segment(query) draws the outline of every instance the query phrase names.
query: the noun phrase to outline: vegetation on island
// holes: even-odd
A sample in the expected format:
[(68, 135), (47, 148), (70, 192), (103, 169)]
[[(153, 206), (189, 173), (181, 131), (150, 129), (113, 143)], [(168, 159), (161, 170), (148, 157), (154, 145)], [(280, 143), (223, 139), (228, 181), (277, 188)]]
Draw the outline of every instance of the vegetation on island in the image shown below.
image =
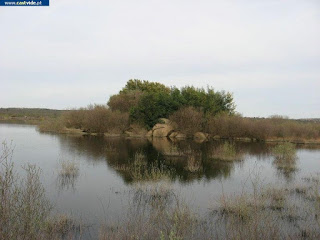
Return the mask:
[(266, 118), (251, 118), (243, 117), (235, 111), (235, 103), (231, 93), (223, 91), (215, 91), (212, 87), (202, 88), (196, 88), (192, 86), (187, 86), (180, 88), (166, 86), (160, 83), (134, 79), (128, 81), (118, 94), (112, 95), (106, 105), (90, 105), (86, 107), (72, 110), (24, 109), (0, 109), (0, 119), (38, 119), (39, 130), (66, 133), (71, 129), (78, 129), (80, 133), (118, 135), (130, 132), (137, 136), (143, 136), (163, 118), (168, 118), (174, 131), (186, 137), (193, 137), (195, 133), (202, 132), (212, 138), (235, 139), (242, 139), (252, 141), (290, 141), (298, 143), (309, 143), (320, 142), (320, 121), (296, 120), (277, 115)]
[(209, 87), (206, 89), (189, 86), (183, 87), (180, 89), (173, 87), (169, 88), (162, 84), (158, 83), (133, 79), (135, 80), (129, 80), (124, 88), (116, 95), (110, 97), (108, 104), (111, 110), (115, 111), (128, 112), (130, 115), (130, 120), (134, 122), (139, 122), (147, 127), (152, 128), (157, 123), (159, 118), (167, 118), (175, 112), (182, 108), (191, 107), (207, 115), (215, 115), (224, 112), (231, 115), (235, 112), (235, 107), (232, 94), (224, 91), (214, 91), (214, 89)]
[(67, 128), (76, 128), (81, 129), (87, 132), (102, 133), (121, 134), (131, 129), (133, 125), (137, 128), (146, 129), (139, 131), (144, 133), (158, 123), (160, 118), (169, 118), (171, 124), (176, 132), (182, 133), (187, 137), (191, 137), (198, 132), (203, 132), (207, 133), (212, 137), (216, 137), (230, 139), (244, 139), (260, 141), (270, 140), (279, 141), (287, 140), (305, 142), (309, 140), (319, 141), (320, 137), (320, 122), (314, 121), (305, 121), (293, 120), (280, 116), (272, 116), (268, 118), (246, 118), (235, 112), (235, 104), (231, 93), (223, 91), (216, 91), (210, 87), (206, 89), (189, 86), (183, 87), (179, 89), (175, 87), (168, 87), (160, 83), (145, 81), (135, 79), (128, 81), (124, 88), (120, 90), (118, 94), (111, 96), (107, 105), (95, 105), (67, 112), (62, 115), (62, 120)]

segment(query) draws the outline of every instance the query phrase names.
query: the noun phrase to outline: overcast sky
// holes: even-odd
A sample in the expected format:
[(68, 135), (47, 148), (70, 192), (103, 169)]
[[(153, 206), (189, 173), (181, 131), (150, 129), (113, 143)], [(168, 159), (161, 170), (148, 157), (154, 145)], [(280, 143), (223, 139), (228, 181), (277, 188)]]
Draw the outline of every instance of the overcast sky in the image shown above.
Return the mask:
[(50, 0), (50, 7), (0, 7), (0, 107), (40, 107), (64, 109), (74, 107), (85, 106), (91, 103), (106, 103), (110, 95), (115, 94), (123, 87), (128, 79), (135, 78), (160, 82), (170, 86), (193, 85), (199, 87), (211, 86), (218, 90), (224, 90), (233, 92), (238, 111), (245, 116), (268, 116), (274, 114), (282, 114), (293, 118), (312, 117), (320, 117), (320, 0), (222, 0), (218, 1), (210, 0), (119, 0), (115, 1), (101, 0)]

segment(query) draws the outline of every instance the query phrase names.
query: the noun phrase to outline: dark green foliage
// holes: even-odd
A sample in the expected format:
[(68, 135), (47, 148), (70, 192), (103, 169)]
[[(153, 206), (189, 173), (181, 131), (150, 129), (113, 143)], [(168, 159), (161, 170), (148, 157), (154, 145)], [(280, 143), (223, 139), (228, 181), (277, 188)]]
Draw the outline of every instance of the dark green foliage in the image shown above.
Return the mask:
[(163, 92), (158, 92), (156, 93), (145, 93), (141, 98), (138, 105), (132, 108), (130, 112), (130, 116), (132, 121), (144, 124), (149, 127), (153, 126), (157, 123), (159, 118), (167, 118), (173, 112), (179, 108), (174, 103), (170, 94)]
[(143, 81), (136, 79), (132, 79), (127, 82), (125, 87), (120, 91), (120, 94), (123, 93), (131, 91), (151, 92), (165, 92), (169, 93), (171, 89), (162, 84), (155, 82), (151, 82), (143, 80)]
[(154, 82), (136, 80), (129, 80), (124, 88), (117, 95), (113, 95), (109, 100), (108, 105), (112, 110), (118, 110), (122, 112), (129, 112), (131, 121), (140, 123), (150, 128), (155, 124), (156, 124), (159, 118), (167, 118), (174, 112), (183, 107), (191, 107), (207, 115), (207, 114), (214, 115), (218, 113), (224, 112), (228, 114), (233, 114), (235, 109), (232, 94), (224, 92), (216, 92), (211, 88), (206, 89), (200, 88), (196, 88), (191, 86), (183, 87), (181, 90), (175, 87), (169, 88), (162, 84)]

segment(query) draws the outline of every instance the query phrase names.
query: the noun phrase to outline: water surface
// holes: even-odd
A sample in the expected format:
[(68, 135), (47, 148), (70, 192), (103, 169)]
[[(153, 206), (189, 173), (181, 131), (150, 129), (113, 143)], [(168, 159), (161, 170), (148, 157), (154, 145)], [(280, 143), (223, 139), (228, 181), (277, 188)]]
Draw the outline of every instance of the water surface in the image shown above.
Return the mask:
[[(35, 164), (42, 169), (41, 179), (49, 198), (54, 204), (56, 213), (69, 213), (82, 219), (83, 223), (91, 226), (91, 234), (86, 234), (86, 238), (94, 238), (96, 230), (102, 222), (120, 219), (123, 215), (127, 202), (127, 194), (141, 179), (135, 180), (126, 166), (131, 166), (138, 154), (143, 154), (145, 163), (149, 166), (163, 166), (174, 174), (170, 181), (175, 191), (184, 196), (188, 203), (200, 213), (204, 213), (220, 197), (222, 192), (229, 193), (243, 191), (251, 180), (258, 177), (262, 181), (267, 183), (284, 184), (298, 182), (303, 178), (319, 172), (320, 162), (320, 148), (316, 146), (298, 146), (297, 157), (294, 170), (285, 171), (274, 163), (274, 159), (270, 153), (274, 145), (265, 143), (247, 142), (237, 142), (236, 146), (243, 153), (243, 161), (235, 162), (223, 162), (210, 157), (211, 150), (223, 143), (219, 141), (214, 141), (199, 143), (192, 141), (173, 142), (167, 139), (103, 138), (105, 137), (50, 134), (38, 132), (35, 126), (30, 125), (1, 123), (0, 128), (0, 141), (6, 141), (14, 146), (13, 161), (18, 172), (23, 173), (22, 166), (28, 163)], [(70, 181), (65, 181), (59, 176), (60, 162), (65, 160), (75, 161), (79, 166), (79, 175)]]

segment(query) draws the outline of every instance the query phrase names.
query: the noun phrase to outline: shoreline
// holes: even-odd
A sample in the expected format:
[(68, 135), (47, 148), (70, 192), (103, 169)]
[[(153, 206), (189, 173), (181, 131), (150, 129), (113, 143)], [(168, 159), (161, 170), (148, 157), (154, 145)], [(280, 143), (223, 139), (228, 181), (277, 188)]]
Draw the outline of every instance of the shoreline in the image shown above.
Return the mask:
[[(84, 130), (73, 128), (65, 128), (59, 131), (55, 130), (40, 130), (43, 132), (61, 134), (81, 135), (84, 136), (86, 135), (91, 136), (102, 136), (108, 138), (115, 138), (119, 137), (132, 138), (137, 138), (141, 139), (142, 138), (151, 139), (155, 138), (156, 139), (167, 138), (168, 140), (175, 141), (193, 140), (197, 142), (204, 142), (214, 140), (227, 140), (243, 142), (256, 142), (275, 143), (279, 143), (288, 142), (300, 145), (320, 145), (320, 139), (310, 139), (288, 138), (279, 138), (257, 139), (253, 139), (245, 137), (225, 137), (213, 136), (209, 134), (205, 133), (208, 137), (205, 139), (197, 139), (193, 137), (182, 137), (160, 136), (151, 136), (147, 134), (129, 133), (95, 133), (85, 132)], [(33, 125), (38, 126), (42, 123), (48, 119), (26, 118), (17, 117), (15, 118), (11, 117), (9, 118), (1, 118), (0, 123), (19, 124)]]

